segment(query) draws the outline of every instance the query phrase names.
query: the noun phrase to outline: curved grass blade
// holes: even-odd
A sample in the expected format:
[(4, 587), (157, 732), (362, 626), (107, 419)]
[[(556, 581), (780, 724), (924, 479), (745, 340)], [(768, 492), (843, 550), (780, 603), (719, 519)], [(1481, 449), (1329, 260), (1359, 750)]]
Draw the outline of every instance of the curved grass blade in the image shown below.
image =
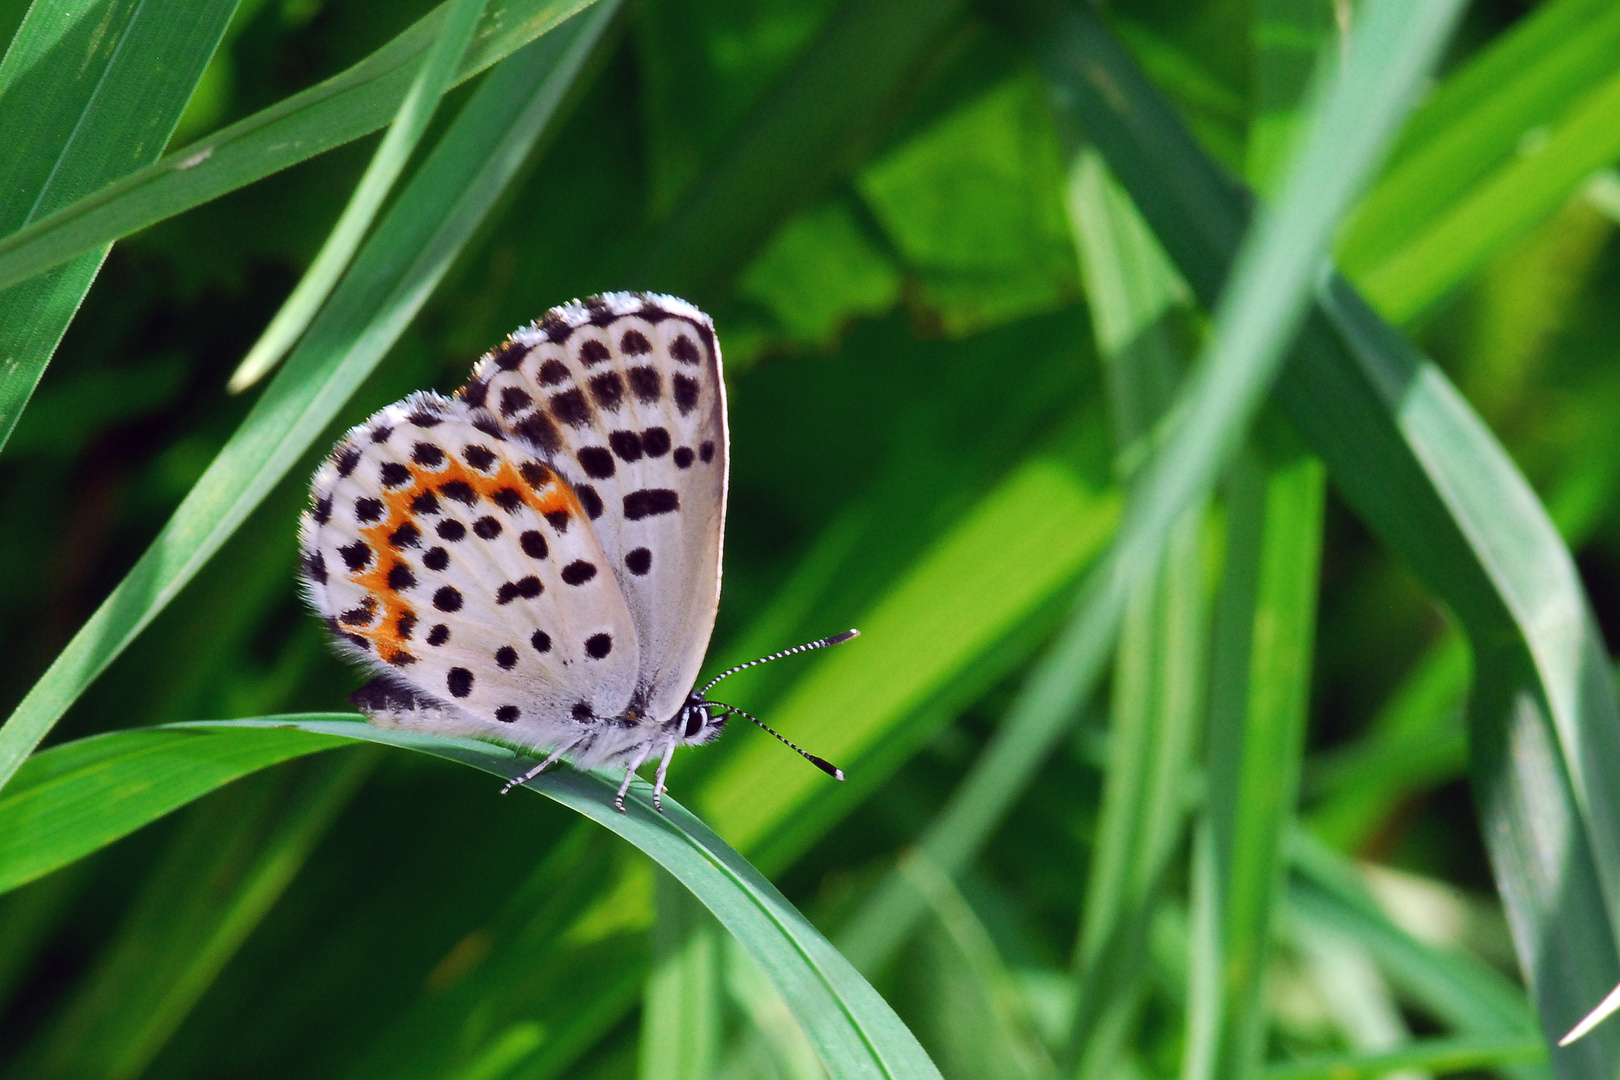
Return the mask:
[[(1284, 182), (1276, 211), (1261, 220), (1243, 248), (1244, 254), (1217, 311), (1214, 332), (1162, 428), (1158, 448), (1131, 489), (1113, 546), (1085, 576), (1070, 620), (1032, 674), (992, 741), (918, 846), (917, 855), (953, 875), (971, 859), (1095, 686), (1104, 667), (1131, 585), (1158, 565), (1173, 523), (1207, 498), (1215, 479), (1256, 414), (1302, 316), (1334, 226), (1400, 120), (1434, 59), (1459, 6), (1456, 2), (1415, 7), (1387, 0), (1367, 7), (1352, 40), (1348, 59)], [(894, 930), (915, 918), (919, 903), (895, 873), (851, 925), (848, 945), (858, 964), (876, 963), (895, 943)]]
[[(32, 4), (0, 63), (0, 203), (0, 233), (14, 231), (154, 159), (161, 153), (227, 27), (238, 0), (111, 0), (93, 5)], [(0, 448), (6, 443), (107, 253), (110, 238), (78, 248), (75, 260), (34, 281), (12, 280), (0, 295)]]
[[(666, 796), (662, 815), (653, 809), (649, 784), (633, 784), (624, 814), (614, 810), (615, 778), (557, 769), (525, 784), (636, 844), (708, 907), (773, 981), (791, 1006), (832, 1077), (938, 1078), (939, 1074), (909, 1031), (857, 972), (763, 876), (691, 813)], [(465, 764), (508, 780), (524, 773), (531, 761), (495, 744), (382, 730), (347, 716), (319, 714), (169, 726), (118, 732), (56, 747), (32, 758), (5, 800), (48, 791), (58, 820), (93, 820), (110, 793), (138, 787), (147, 793), (146, 822), (186, 800), (163, 795), (172, 787), (167, 774), (152, 776), (149, 764), (157, 753), (172, 772), (178, 756), (187, 777), (199, 777), (216, 758), (226, 763), (212, 771), (223, 782), (247, 772), (248, 748), (267, 764), (272, 748), (286, 759), (355, 740), (406, 748)], [(0, 835), (28, 844), (37, 831), (15, 828), (0, 800)], [(208, 789), (194, 781), (178, 793), (194, 799)], [(126, 833), (144, 822), (130, 813), (121, 820)], [(26, 862), (37, 868), (47, 861), (38, 853)]]
[(343, 740), (323, 734), (256, 732), (227, 740), (201, 729), (140, 729), (143, 738), (133, 743), (121, 732), (77, 740), (31, 757), (0, 796), (0, 891), (7, 891), (75, 861), (227, 783), (278, 762), (342, 745)]
[[(1319, 311), (1305, 325), (1300, 344), (1278, 383), (1278, 399), (1326, 463), (1341, 491), (1376, 533), (1406, 558), (1459, 616), (1475, 649), (1476, 688), (1470, 704), (1472, 768), (1488, 846), (1546, 1036), (1559, 1038), (1620, 979), (1614, 898), (1620, 897), (1620, 775), (1620, 721), (1604, 651), (1569, 554), (1522, 475), (1444, 377), (1337, 278), (1318, 288)], [(1095, 18), (1077, 7), (1040, 41), (1049, 79), (1085, 118), (1088, 129), (1194, 290), (1208, 302), (1219, 295), (1248, 207), (1246, 195), (1199, 150), (1164, 102)], [(1552, 1054), (1559, 1076), (1599, 1075), (1620, 1055), (1620, 1031)]]
[(616, 8), (608, 2), (508, 59), (480, 87), (367, 242), (349, 272), (276, 378), (141, 559), (39, 680), (0, 731), (0, 785), (6, 781), (81, 692), (178, 592), (300, 457), (400, 335), (528, 155)]
[(1525, 1037), (1476, 1037), (1422, 1039), (1389, 1051), (1357, 1055), (1327, 1055), (1269, 1067), (1255, 1074), (1258, 1080), (1373, 1080), (1409, 1070), (1438, 1075), (1475, 1072), (1545, 1058), (1545, 1049), (1537, 1040)]
[(382, 204), (400, 176), (449, 87), (486, 4), (486, 0), (451, 0), (438, 37), (426, 54), (389, 127), (343, 211), (311, 265), (228, 381), (229, 392), (239, 393), (258, 381), (283, 357), (306, 328), (350, 262)]
[[(0, 240), (0, 288), (22, 281), (82, 254), (385, 126), (396, 112), (420, 66), (420, 57), (431, 47), (451, 6), (447, 0), (372, 54), (341, 73), (133, 171), (128, 166), (100, 179), (101, 187), (24, 229)], [(451, 82), (456, 86), (550, 31), (590, 5), (593, 0), (491, 0)]]

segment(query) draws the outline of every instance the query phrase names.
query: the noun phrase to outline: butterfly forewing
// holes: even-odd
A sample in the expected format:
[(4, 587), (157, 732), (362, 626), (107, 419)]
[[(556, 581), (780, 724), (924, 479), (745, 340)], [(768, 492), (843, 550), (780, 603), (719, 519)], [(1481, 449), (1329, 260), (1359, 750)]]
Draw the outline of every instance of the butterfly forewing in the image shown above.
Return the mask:
[(313, 481), (314, 505), (302, 522), (303, 571), (310, 596), (343, 649), (382, 674), (396, 692), (371, 691), (362, 704), (378, 722), (501, 739), (532, 747), (560, 745), (589, 737), (597, 718), (618, 717), (630, 703), (639, 673), (637, 630), (579, 494), (523, 442), (509, 437), (487, 412), (459, 402), (421, 393), (385, 409), (346, 435)]
[(639, 640), (639, 668), (632, 711), (652, 724), (667, 721), (678, 712), (695, 680), (712, 632), (718, 602), (728, 466), (726, 410), (719, 349), (708, 317), (684, 302), (668, 297), (619, 293), (557, 308), (480, 362), (461, 398), (489, 410), (516, 442), (524, 444), (571, 483), (585, 509), (624, 596)]

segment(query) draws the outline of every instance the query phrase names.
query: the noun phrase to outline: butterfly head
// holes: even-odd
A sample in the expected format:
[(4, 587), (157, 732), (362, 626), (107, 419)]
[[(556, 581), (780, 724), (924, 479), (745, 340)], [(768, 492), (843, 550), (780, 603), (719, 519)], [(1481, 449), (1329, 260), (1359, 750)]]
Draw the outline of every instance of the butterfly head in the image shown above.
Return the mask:
[(675, 719), (680, 735), (680, 745), (701, 745), (711, 742), (721, 735), (729, 713), (723, 710), (729, 708), (706, 700), (700, 693), (694, 690), (688, 697)]

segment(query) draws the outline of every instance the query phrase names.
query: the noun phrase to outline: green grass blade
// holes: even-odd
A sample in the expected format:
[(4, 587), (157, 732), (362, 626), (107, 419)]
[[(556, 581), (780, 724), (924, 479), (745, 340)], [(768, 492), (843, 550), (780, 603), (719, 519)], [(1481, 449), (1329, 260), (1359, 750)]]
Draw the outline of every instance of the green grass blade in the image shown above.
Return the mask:
[[(1219, 469), (1257, 411), (1307, 301), (1309, 287), (1334, 224), (1400, 118), (1444, 38), (1455, 5), (1405, 9), (1389, 4), (1368, 10), (1342, 76), (1292, 170), (1277, 212), (1257, 229), (1218, 316), (1212, 342), (1192, 372), (1160, 446), (1129, 495), (1117, 538), (1106, 556), (1085, 576), (1073, 617), (1034, 672), (989, 747), (918, 845), (919, 855), (951, 874), (967, 863), (1095, 685), (1112, 642), (1130, 583), (1156, 566), (1173, 523), (1206, 498)], [(852, 926), (846, 945), (860, 966), (880, 962), (917, 907), (911, 891), (893, 874)], [(1371, 101), (1362, 91), (1369, 82), (1379, 89)]]
[(1447, 78), (1412, 116), (1388, 173), (1375, 185), (1348, 221), (1337, 252), (1344, 272), (1358, 279), (1396, 255), (1502, 164), (1517, 155), (1527, 132), (1555, 124), (1569, 105), (1607, 80), (1615, 72), (1614, 53), (1620, 45), (1620, 12), (1603, 0), (1562, 0), (1542, 6)]
[(1454, 287), (1567, 202), (1595, 172), (1620, 158), (1620, 72), (1615, 72), (1558, 122), (1534, 152), (1518, 157), (1459, 198), (1391, 254), (1355, 275), (1368, 300), (1387, 318), (1402, 323), (1424, 312)]
[[(0, 242), (0, 288), (14, 284), (141, 229), (385, 126), (395, 114), (449, 10), (446, 1), (381, 48), (342, 73), (144, 166), (137, 162), (101, 178), (97, 187), (74, 194), (76, 200)], [(562, 23), (590, 4), (591, 0), (491, 0), (452, 81), (458, 85)]]
[(1298, 449), (1248, 457), (1236, 467), (1228, 501), (1227, 559), (1212, 639), (1207, 813), (1212, 867), (1199, 881), (1210, 893), (1195, 900), (1215, 937), (1199, 944), (1212, 954), (1217, 975), (1198, 984), (1212, 998), (1195, 997), (1188, 1005), (1206, 1035), (1183, 1067), (1190, 1077), (1242, 1078), (1250, 1075), (1263, 1048), (1265, 1013), (1261, 1005), (1262, 979), (1272, 933), (1272, 916), (1284, 869), (1283, 844), (1293, 820), (1309, 690), (1324, 486), (1321, 463)]
[[(934, 1078), (940, 1075), (906, 1027), (854, 969), (764, 877), (690, 812), (666, 796), (662, 815), (653, 809), (649, 784), (633, 784), (624, 814), (613, 809), (616, 778), (559, 769), (530, 781), (527, 785), (633, 843), (704, 903), (768, 975), (789, 1002), (832, 1077)], [(501, 747), (468, 739), (448, 739), (384, 730), (350, 718), (316, 714), (130, 730), (66, 745), (37, 756), (46, 774), (54, 763), (71, 759), (85, 743), (97, 747), (96, 766), (67, 773), (55, 766), (57, 806), (91, 814), (107, 794), (129, 784), (121, 758), (144, 768), (149, 744), (172, 748), (175, 738), (191, 740), (193, 760), (216, 758), (238, 761), (237, 744), (260, 748), (279, 742), (287, 758), (352, 739), (415, 750), (471, 766), (507, 780), (526, 771), (531, 761)], [(57, 809), (59, 816), (72, 816), (73, 810)]]
[[(1508, 457), (1439, 373), (1341, 283), (1331, 282), (1318, 295), (1321, 313), (1306, 324), (1297, 353), (1277, 384), (1280, 401), (1325, 462), (1349, 503), (1452, 607), (1467, 628), (1481, 677), (1470, 705), (1473, 769), (1495, 869), (1547, 1035), (1559, 1037), (1620, 979), (1608, 896), (1620, 894), (1620, 873), (1609, 867), (1620, 849), (1620, 818), (1614, 813), (1617, 712), (1601, 646), (1567, 550)], [(1195, 146), (1164, 103), (1093, 20), (1082, 18), (1059, 38), (1090, 66), (1090, 74), (1053, 67), (1054, 80), (1080, 103), (1092, 134), (1191, 286), (1208, 302), (1218, 295), (1246, 210), (1245, 196)], [(1587, 1076), (1620, 1051), (1620, 1034), (1553, 1054), (1562, 1076)], [(1543, 880), (1548, 865), (1557, 865), (1558, 892), (1524, 890), (1519, 883)], [(1529, 821), (1552, 825), (1554, 833), (1527, 834)]]
[(375, 753), (324, 754), (300, 768), (278, 770), (232, 786), (208, 805), (197, 808), (174, 837), (110, 943), (43, 1038), (28, 1067), (42, 1075), (128, 1077), (140, 1075), (293, 878), (376, 761)]
[(1418, 1070), (1435, 1075), (1462, 1073), (1544, 1059), (1546, 1049), (1536, 1038), (1518, 1037), (1469, 1037), (1420, 1040), (1393, 1050), (1361, 1055), (1328, 1055), (1269, 1067), (1258, 1074), (1259, 1080), (1372, 1080), (1406, 1070)]
[(347, 276), (264, 395), (142, 558), (58, 657), (0, 731), (0, 781), (7, 780), (77, 696), (178, 592), (301, 456), (405, 328), (527, 156), (614, 10), (605, 4), (511, 58), (481, 86), (363, 248)]
[(262, 731), (225, 740), (215, 733), (198, 730), (149, 730), (138, 744), (123, 741), (115, 734), (74, 741), (31, 757), (0, 796), (0, 891), (11, 889), (68, 864), (227, 783), (278, 762), (343, 744), (338, 738), (304, 733), (280, 734)]
[(674, 878), (659, 869), (653, 877), (657, 917), (652, 932), (652, 964), (644, 993), (640, 1050), (639, 1080), (708, 1080), (713, 1075), (720, 1036), (719, 957), (718, 928), (707, 910)]
[[(0, 63), (0, 181), (0, 233), (10, 233), (117, 178), (158, 158), (238, 5), (236, 0), (110, 0), (88, 5), (33, 4)], [(107, 253), (108, 239), (79, 248), (76, 260), (35, 281), (14, 278), (0, 295), (0, 447), (4, 446)]]
[[(1110, 1076), (1120, 1067), (1147, 973), (1147, 939), (1161, 883), (1179, 841), (1187, 809), (1186, 790), (1201, 712), (1206, 614), (1202, 588), (1201, 515), (1194, 513), (1175, 524), (1159, 574), (1138, 584), (1126, 608), (1114, 668), (1114, 686), (1103, 794), (1075, 964), (1078, 997), (1064, 1062), (1077, 1076)], [(1098, 349), (1104, 365), (1120, 461), (1131, 461), (1170, 403), (1183, 361), (1173, 341), (1171, 322), (1187, 294), (1152, 235), (1092, 149), (1077, 155), (1067, 197)]]
[(451, 0), (439, 34), (426, 54), (387, 131), (338, 220), (306, 272), (231, 377), (228, 385), (230, 392), (241, 392), (264, 376), (283, 357), (306, 328), (350, 262), (383, 203), (403, 171), (451, 83), (486, 4), (486, 0)]

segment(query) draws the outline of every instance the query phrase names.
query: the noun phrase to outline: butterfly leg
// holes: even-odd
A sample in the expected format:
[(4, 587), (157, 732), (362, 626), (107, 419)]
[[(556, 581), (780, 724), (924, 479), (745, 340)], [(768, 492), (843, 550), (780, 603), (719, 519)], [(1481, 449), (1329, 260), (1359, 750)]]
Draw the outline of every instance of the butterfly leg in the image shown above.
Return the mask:
[(665, 789), (665, 780), (666, 772), (676, 748), (677, 744), (673, 739), (669, 744), (657, 768), (655, 780), (653, 800), (655, 808), (658, 812), (662, 813), (661, 797)]
[(651, 752), (651, 744), (641, 747), (631, 764), (627, 767), (625, 777), (619, 788), (614, 801), (615, 808), (621, 813), (625, 813), (624, 800), (632, 781), (636, 775), (636, 771), (644, 762)]
[(525, 783), (543, 773), (562, 757), (575, 744), (569, 743), (560, 747), (538, 764), (520, 776), (509, 780), (501, 790), (501, 794), (505, 795), (513, 788)]

